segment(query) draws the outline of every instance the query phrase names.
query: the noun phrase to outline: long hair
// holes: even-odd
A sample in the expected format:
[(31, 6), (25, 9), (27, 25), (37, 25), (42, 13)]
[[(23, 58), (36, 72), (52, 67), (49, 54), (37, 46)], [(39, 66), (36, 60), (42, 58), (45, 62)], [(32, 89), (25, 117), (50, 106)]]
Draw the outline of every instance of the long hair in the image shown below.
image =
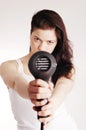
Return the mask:
[(55, 28), (56, 35), (57, 37), (57, 41), (58, 43), (55, 48), (53, 52), (52, 53), (52, 54), (55, 58), (57, 63), (57, 67), (55, 72), (52, 77), (52, 82), (55, 84), (58, 79), (63, 76), (67, 77), (65, 78), (70, 78), (69, 75), (73, 67), (72, 59), (73, 57), (73, 51), (71, 47), (70, 40), (69, 42), (65, 26), (63, 20), (60, 15), (56, 12), (51, 10), (44, 9), (40, 11), (33, 15), (31, 23), (31, 33), (37, 28), (42, 29)]

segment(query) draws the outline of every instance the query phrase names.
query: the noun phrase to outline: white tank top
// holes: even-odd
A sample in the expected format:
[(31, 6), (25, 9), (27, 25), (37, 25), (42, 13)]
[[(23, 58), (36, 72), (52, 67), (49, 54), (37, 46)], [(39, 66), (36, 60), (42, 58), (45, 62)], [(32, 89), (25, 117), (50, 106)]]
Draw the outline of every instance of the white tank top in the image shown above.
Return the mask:
[[(9, 94), (11, 103), (12, 110), (14, 115), (14, 117), (17, 122), (17, 124), (18, 130), (40, 130), (40, 123), (37, 118), (37, 112), (32, 109), (33, 105), (29, 99), (25, 99), (20, 96), (16, 91), (10, 88), (9, 90)], [(49, 126), (43, 130), (77, 130), (75, 125), (73, 121), (72, 119), (71, 121), (71, 119), (67, 113), (63, 103), (57, 110), (56, 112), (55, 110), (54, 116)], [(23, 69), (23, 65), (21, 61), (20, 60), (19, 58), (17, 61), (17, 62), (19, 66), (18, 69), (18, 71), (28, 82), (34, 79), (35, 78), (31, 76), (27, 76), (24, 72)], [(69, 122), (69, 126), (68, 124)]]

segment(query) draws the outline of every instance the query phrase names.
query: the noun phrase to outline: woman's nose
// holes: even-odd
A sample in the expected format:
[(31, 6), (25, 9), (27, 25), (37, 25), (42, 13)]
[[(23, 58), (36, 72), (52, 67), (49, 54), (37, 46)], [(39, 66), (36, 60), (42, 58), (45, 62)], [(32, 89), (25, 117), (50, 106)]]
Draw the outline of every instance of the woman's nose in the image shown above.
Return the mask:
[(42, 51), (46, 49), (46, 43), (43, 42), (39, 44), (38, 48), (41, 52)]

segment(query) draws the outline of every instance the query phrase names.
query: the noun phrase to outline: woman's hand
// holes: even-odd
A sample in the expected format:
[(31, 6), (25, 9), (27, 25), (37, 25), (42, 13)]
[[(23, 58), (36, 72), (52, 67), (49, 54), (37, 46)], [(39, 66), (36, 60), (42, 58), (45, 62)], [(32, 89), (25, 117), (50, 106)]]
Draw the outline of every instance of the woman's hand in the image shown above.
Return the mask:
[[(36, 79), (36, 80), (31, 81), (29, 85), (28, 91), (29, 95), (29, 99), (30, 98), (32, 103), (36, 106), (42, 106), (46, 104), (47, 103), (47, 99), (51, 97), (53, 90), (53, 85), (49, 80), (48, 84), (47, 82), (40, 79)], [(41, 99), (44, 99), (40, 101), (37, 101)]]
[(53, 118), (53, 114), (54, 112), (57, 108), (56, 103), (53, 99), (54, 98), (50, 98), (49, 100), (48, 98), (48, 103), (41, 107), (41, 111), (38, 112), (38, 116), (40, 117), (43, 116), (43, 118), (39, 118), (39, 121), (44, 123), (44, 125), (45, 127), (49, 125), (49, 124)]
[[(28, 90), (30, 99), (32, 100), (30, 101), (34, 104), (33, 109), (37, 111), (36, 107), (41, 106), (41, 111), (38, 112), (38, 116), (41, 117), (39, 116), (43, 116), (43, 118), (39, 118), (39, 121), (44, 123), (45, 124), (49, 124), (49, 123), (53, 116), (54, 108), (55, 103), (51, 100), (52, 95), (54, 86), (52, 82), (49, 81), (48, 83), (40, 79), (36, 79), (36, 80), (30, 82)], [(43, 100), (40, 100), (41, 99)], [(41, 101), (38, 101), (39, 100)]]

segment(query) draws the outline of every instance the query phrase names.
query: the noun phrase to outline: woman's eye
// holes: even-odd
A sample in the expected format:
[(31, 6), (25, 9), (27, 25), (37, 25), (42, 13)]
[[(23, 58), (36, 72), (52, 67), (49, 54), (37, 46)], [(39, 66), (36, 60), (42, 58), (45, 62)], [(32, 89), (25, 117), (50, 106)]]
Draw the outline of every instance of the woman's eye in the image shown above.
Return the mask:
[(37, 38), (34, 38), (35, 41), (39, 41), (39, 38), (35, 37)]
[(49, 45), (55, 45), (56, 43), (56, 41), (51, 41), (51, 40), (46, 43)]
[(51, 45), (55, 43), (52, 41), (48, 41), (48, 45), (49, 44)]

